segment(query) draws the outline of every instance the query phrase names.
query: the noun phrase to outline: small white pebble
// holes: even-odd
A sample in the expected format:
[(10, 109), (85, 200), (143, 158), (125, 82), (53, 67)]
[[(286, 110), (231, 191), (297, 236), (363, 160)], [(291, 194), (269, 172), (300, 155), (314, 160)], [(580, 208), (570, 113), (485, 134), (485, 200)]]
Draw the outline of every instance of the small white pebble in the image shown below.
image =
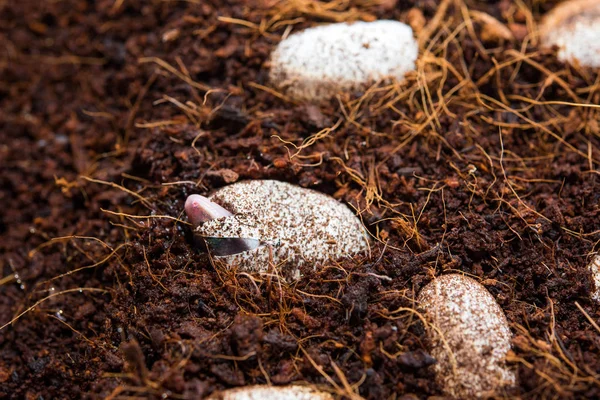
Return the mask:
[(576, 62), (583, 66), (600, 67), (600, 0), (572, 0), (561, 3), (545, 15), (540, 26), (540, 37), (543, 45), (549, 47), (556, 45), (559, 49), (558, 56), (561, 61)]
[(515, 374), (506, 367), (504, 359), (511, 347), (511, 333), (504, 313), (491, 294), (479, 283), (471, 278), (456, 274), (439, 276), (422, 289), (417, 300), (420, 306), (425, 312), (426, 318), (434, 327), (428, 326), (428, 332), (431, 355), (438, 361), (433, 367), (436, 373), (437, 381), (447, 395), (458, 398), (485, 398), (505, 386), (515, 384)]
[(341, 91), (363, 89), (369, 85), (381, 80), (388, 81), (392, 79), (402, 80), (407, 72), (414, 70), (418, 51), (418, 44), (414, 38), (412, 29), (404, 23), (388, 20), (371, 22), (340, 23), (314, 27), (292, 35), (280, 42), (271, 57), (270, 79), (274, 86), (292, 98), (299, 100), (319, 100), (333, 96)]
[(231, 389), (216, 393), (210, 396), (207, 400), (334, 400), (330, 394), (313, 389), (309, 387), (295, 385), (276, 387), (277, 386), (256, 385), (246, 387)]

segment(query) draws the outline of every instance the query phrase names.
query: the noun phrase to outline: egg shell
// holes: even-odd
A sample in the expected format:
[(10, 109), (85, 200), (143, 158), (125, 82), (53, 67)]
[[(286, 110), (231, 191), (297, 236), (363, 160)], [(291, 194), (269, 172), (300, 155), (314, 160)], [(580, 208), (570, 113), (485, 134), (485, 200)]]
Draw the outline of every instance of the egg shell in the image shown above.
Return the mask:
[(216, 393), (210, 396), (207, 400), (333, 400), (333, 397), (329, 394), (309, 387), (296, 385), (284, 386), (279, 387), (262, 385), (255, 385), (246, 387), (231, 389)]
[(393, 79), (402, 80), (407, 72), (414, 70), (418, 52), (418, 44), (413, 36), (412, 27), (400, 22), (387, 20), (370, 22), (339, 23), (315, 27), (293, 34), (281, 41), (272, 54), (271, 61), (270, 79), (273, 85), (294, 99), (313, 101), (331, 97), (342, 91), (362, 89), (380, 80), (387, 81)]
[(511, 346), (511, 333), (504, 313), (491, 294), (479, 283), (471, 278), (456, 274), (439, 276), (422, 289), (417, 300), (420, 307), (424, 310), (426, 318), (432, 325), (427, 328), (431, 355), (438, 361), (433, 367), (436, 374), (436, 380), (445, 393), (456, 398), (480, 398), (492, 394), (504, 386), (515, 385), (515, 374), (506, 367), (504, 359)]
[(595, 301), (600, 302), (600, 255), (598, 255), (593, 258), (591, 263), (588, 265), (588, 269), (589, 269), (592, 275), (593, 283), (593, 290), (591, 294), (591, 298)]
[(298, 267), (308, 264), (316, 267), (330, 260), (367, 252), (368, 248), (367, 234), (361, 222), (347, 206), (331, 197), (313, 190), (299, 187), (288, 183), (271, 180), (254, 180), (239, 182), (216, 191), (209, 198), (235, 215), (209, 221), (196, 228), (196, 235), (209, 237), (257, 239), (269, 244), (237, 254), (214, 258), (230, 265), (235, 265), (244, 270), (263, 272), (268, 271), (270, 258), (284, 277), (294, 279), (299, 277)]
[(570, 62), (577, 61), (581, 66), (600, 67), (600, 0), (572, 0), (561, 3), (545, 15), (540, 25), (540, 37), (543, 45), (549, 47), (556, 45), (559, 49), (558, 56), (560, 60)]

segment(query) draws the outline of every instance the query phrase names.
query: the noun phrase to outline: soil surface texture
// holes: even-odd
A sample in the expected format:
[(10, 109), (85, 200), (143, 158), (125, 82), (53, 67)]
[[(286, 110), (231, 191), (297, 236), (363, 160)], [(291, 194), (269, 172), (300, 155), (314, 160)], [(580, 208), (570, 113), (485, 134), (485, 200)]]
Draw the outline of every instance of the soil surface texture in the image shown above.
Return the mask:
[[(600, 109), (600, 71), (556, 61), (556, 49), (541, 49), (536, 34), (538, 20), (558, 1), (528, 0), (335, 0), (330, 2), (301, 0), (54, 0), (0, 0), (0, 399), (200, 399), (222, 389), (257, 384), (305, 383), (348, 399), (420, 399), (444, 397), (434, 378), (422, 315), (415, 301), (420, 289), (441, 273), (464, 273), (485, 285), (506, 314), (514, 338), (506, 362), (517, 374), (517, 385), (494, 394), (498, 398), (600, 398), (600, 309), (590, 296), (594, 288), (588, 266), (600, 240)], [(226, 184), (249, 179), (276, 179), (325, 193), (355, 209), (371, 236), (370, 254), (330, 262), (317, 270), (305, 265), (298, 282), (217, 266), (197, 248), (183, 208), (188, 194), (207, 195)], [(269, 54), (285, 35), (327, 22), (392, 19), (411, 24), (420, 47), (417, 69), (402, 82), (384, 83), (315, 104), (295, 102), (273, 89), (268, 80)]]

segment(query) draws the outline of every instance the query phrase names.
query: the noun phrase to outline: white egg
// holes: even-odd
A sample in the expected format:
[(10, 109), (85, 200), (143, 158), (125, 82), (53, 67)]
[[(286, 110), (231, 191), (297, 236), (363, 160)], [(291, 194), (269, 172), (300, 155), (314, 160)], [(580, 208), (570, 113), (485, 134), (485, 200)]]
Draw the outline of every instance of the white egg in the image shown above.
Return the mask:
[(448, 395), (459, 398), (481, 398), (494, 393), (503, 387), (515, 384), (515, 374), (505, 366), (505, 357), (511, 347), (511, 333), (504, 313), (491, 294), (478, 282), (461, 274), (441, 275), (422, 289), (417, 300), (431, 326), (427, 328), (431, 355), (438, 361), (433, 367), (436, 373), (437, 382)]
[(318, 100), (334, 96), (341, 91), (363, 89), (376, 81), (402, 80), (407, 72), (414, 70), (418, 52), (418, 44), (414, 39), (412, 29), (406, 24), (389, 20), (383, 20), (372, 22), (340, 23), (314, 27), (292, 35), (281, 41), (271, 56), (270, 79), (274, 86), (292, 98), (299, 100)]
[(305, 265), (319, 266), (328, 261), (368, 251), (367, 234), (361, 222), (348, 207), (331, 197), (313, 190), (302, 188), (288, 183), (270, 180), (255, 180), (239, 182), (219, 189), (207, 199), (197, 195), (191, 195), (185, 205), (189, 220), (199, 225), (194, 234), (205, 242), (214, 259), (244, 270), (263, 272), (270, 271), (272, 265), (282, 276), (294, 279), (299, 277), (298, 267)]
[(540, 25), (540, 36), (543, 45), (550, 47), (556, 45), (559, 49), (558, 56), (562, 61), (577, 62), (583, 66), (600, 67), (600, 0), (571, 0), (562, 3), (557, 6), (546, 15)]
[(295, 385), (276, 387), (277, 386), (257, 385), (226, 390), (212, 395), (206, 400), (334, 400), (330, 394), (313, 389), (309, 387)]
[(593, 290), (591, 294), (591, 298), (596, 301), (600, 303), (600, 255), (596, 255), (591, 262), (588, 267), (592, 275), (593, 283)]

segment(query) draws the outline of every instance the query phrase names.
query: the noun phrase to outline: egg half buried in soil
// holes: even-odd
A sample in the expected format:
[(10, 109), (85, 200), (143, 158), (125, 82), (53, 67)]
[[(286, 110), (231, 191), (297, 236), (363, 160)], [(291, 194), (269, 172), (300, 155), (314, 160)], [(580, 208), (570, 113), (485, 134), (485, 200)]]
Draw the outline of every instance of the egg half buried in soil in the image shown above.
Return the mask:
[(226, 390), (212, 395), (206, 400), (333, 400), (333, 397), (327, 393), (318, 391), (309, 387), (294, 385), (277, 387), (261, 385), (250, 386)]
[(563, 61), (576, 61), (583, 66), (600, 67), (600, 0), (571, 0), (561, 3), (545, 15), (540, 26), (540, 37), (544, 46), (558, 46), (559, 50), (558, 57)]
[(212, 256), (230, 266), (237, 266), (241, 269), (260, 272), (269, 271), (272, 264), (275, 268), (274, 272), (292, 279), (299, 278), (299, 267), (305, 265), (319, 266), (327, 261), (366, 252), (368, 248), (367, 234), (361, 222), (347, 206), (324, 194), (282, 182), (270, 180), (254, 180), (236, 183), (218, 190), (207, 198), (199, 195), (190, 195), (186, 201), (185, 210), (189, 220), (196, 226), (195, 235), (199, 242), (204, 243)]
[(439, 276), (422, 289), (417, 300), (431, 326), (427, 328), (431, 354), (438, 362), (433, 366), (437, 381), (447, 395), (461, 399), (486, 398), (505, 386), (515, 385), (515, 374), (506, 367), (504, 359), (511, 347), (511, 333), (504, 313), (493, 297), (484, 286), (471, 278), (456, 274)]
[(592, 260), (588, 266), (592, 276), (592, 281), (593, 285), (591, 294), (591, 298), (595, 301), (600, 303), (600, 255), (596, 255)]
[(411, 27), (401, 22), (386, 20), (371, 22), (340, 23), (314, 27), (292, 35), (281, 41), (271, 56), (270, 79), (274, 86), (292, 98), (299, 100), (319, 100), (333, 96), (341, 91), (364, 89), (369, 85), (379, 81), (402, 80), (407, 72), (414, 70), (418, 51), (418, 45), (414, 38)]

